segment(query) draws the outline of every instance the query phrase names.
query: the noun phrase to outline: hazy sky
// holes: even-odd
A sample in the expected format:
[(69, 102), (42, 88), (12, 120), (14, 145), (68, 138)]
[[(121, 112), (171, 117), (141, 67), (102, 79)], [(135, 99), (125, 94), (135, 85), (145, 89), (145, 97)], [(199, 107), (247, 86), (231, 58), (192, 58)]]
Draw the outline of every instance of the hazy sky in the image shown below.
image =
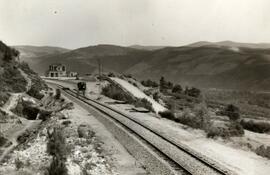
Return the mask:
[(215, 41), (230, 40), (242, 42), (270, 42), (270, 0), (0, 0), (0, 39), (10, 45), (47, 45), (60, 46), (68, 48), (76, 48), (90, 45), (103, 44), (134, 45), (132, 44), (149, 45), (171, 45), (178, 46), (202, 40)]

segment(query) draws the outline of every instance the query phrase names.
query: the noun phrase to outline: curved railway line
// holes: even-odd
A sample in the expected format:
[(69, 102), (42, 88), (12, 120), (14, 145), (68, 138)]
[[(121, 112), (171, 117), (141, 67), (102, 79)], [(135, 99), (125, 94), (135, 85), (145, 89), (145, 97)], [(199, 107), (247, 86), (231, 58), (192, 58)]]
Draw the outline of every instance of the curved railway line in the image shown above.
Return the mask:
[(136, 119), (107, 105), (86, 97), (79, 95), (78, 97), (76, 92), (56, 83), (48, 83), (55, 85), (59, 88), (66, 94), (97, 110), (103, 114), (111, 118), (115, 121), (123, 126), (153, 148), (155, 153), (159, 155), (173, 167), (175, 174), (180, 174), (203, 175), (234, 175), (235, 173), (223, 167), (216, 162), (192, 150), (185, 145), (182, 145), (167, 137), (166, 136)]

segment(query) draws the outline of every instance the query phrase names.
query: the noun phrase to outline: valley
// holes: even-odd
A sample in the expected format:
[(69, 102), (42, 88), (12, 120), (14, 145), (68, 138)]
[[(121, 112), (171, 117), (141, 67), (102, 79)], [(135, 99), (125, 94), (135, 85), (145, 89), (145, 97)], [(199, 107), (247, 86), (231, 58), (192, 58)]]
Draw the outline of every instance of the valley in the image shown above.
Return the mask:
[[(60, 48), (47, 47), (31, 50), (23, 50), (19, 60), (14, 50), (14, 56), (10, 56), (11, 62), (3, 62), (3, 73), (2, 105), (1, 111), (2, 119), (1, 128), (9, 128), (1, 131), (4, 144), (1, 149), (1, 173), (17, 174), (22, 173), (41, 173), (63, 171), (70, 175), (89, 174), (157, 174), (164, 172), (203, 174), (244, 174), (251, 175), (256, 174), (267, 175), (269, 170), (269, 142), (270, 122), (269, 118), (270, 110), (268, 93), (262, 92), (267, 90), (267, 83), (264, 78), (268, 76), (266, 68), (263, 74), (257, 70), (268, 66), (268, 49), (248, 48), (242, 48), (238, 50), (232, 50), (223, 45), (196, 45), (190, 46), (155, 48), (131, 48), (108, 45), (101, 45), (73, 50), (67, 50)], [(80, 73), (76, 76), (64, 77), (52, 77), (40, 76), (30, 69), (26, 62), (42, 75), (55, 61), (57, 56), (57, 63), (64, 63), (67, 69)], [(87, 89), (82, 95), (77, 94), (78, 82), (85, 82)], [(131, 120), (138, 122), (141, 126), (132, 125), (113, 112), (126, 116)], [(125, 125), (124, 129), (112, 121), (121, 120)], [(186, 153), (182, 153), (181, 148), (187, 151), (199, 160), (194, 160)], [(174, 161), (175, 165), (160, 156), (164, 154)], [(252, 77), (258, 81), (255, 87), (250, 85)], [(8, 79), (12, 74), (17, 81), (12, 82)], [(151, 129), (154, 134), (146, 131), (140, 126)], [(62, 141), (54, 144), (53, 137)], [(181, 168), (172, 170), (171, 167), (178, 165)], [(89, 106), (93, 102), (102, 106)], [(210, 166), (203, 165), (198, 162), (207, 162)], [(249, 89), (241, 89), (240, 86), (249, 86)], [(114, 116), (114, 120), (108, 119), (109, 115)], [(142, 158), (137, 153), (148, 155)], [(15, 46), (20, 50), (26, 46)], [(55, 164), (59, 164), (59, 168), (54, 169)], [(60, 148), (65, 151), (54, 152)], [(253, 70), (245, 73), (245, 69)], [(262, 75), (262, 79), (258, 79), (258, 75)], [(248, 164), (238, 163), (240, 160)], [(249, 165), (256, 162), (255, 167)], [(23, 82), (17, 87), (17, 82)], [(54, 64), (59, 67), (63, 64)], [(217, 84), (222, 83), (222, 88)], [(33, 159), (29, 160), (29, 154)], [(179, 148), (175, 149), (174, 144)], [(196, 76), (200, 77), (197, 81)]]

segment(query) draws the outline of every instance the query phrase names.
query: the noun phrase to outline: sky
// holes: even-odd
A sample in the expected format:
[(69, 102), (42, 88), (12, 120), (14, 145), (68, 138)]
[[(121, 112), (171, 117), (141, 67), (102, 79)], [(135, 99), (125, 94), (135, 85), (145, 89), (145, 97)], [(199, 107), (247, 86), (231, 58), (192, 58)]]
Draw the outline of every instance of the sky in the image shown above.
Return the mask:
[(9, 45), (17, 45), (58, 46), (72, 49), (91, 45), (104, 44), (113, 44), (127, 46), (136, 44), (143, 45), (179, 46), (199, 41), (221, 41), (228, 40), (240, 42), (265, 43), (270, 43), (270, 0), (0, 0), (0, 39)]

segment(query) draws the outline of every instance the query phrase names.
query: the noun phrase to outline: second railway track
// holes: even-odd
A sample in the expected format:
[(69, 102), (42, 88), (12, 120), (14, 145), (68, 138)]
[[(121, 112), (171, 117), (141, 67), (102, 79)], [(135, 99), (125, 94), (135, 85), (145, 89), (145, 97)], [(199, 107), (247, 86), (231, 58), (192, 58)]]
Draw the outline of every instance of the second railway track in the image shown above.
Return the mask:
[(76, 92), (56, 83), (55, 85), (67, 94), (89, 106), (97, 110), (102, 113), (111, 118), (122, 125), (132, 133), (137, 135), (142, 140), (155, 150), (155, 152), (171, 165), (173, 170), (171, 174), (181, 174), (204, 175), (234, 175), (235, 173), (221, 166), (214, 161), (198, 153), (184, 145), (177, 143), (173, 140), (165, 136), (161, 133), (130, 116), (111, 107), (105, 104), (99, 102), (95, 100), (82, 96), (77, 96)]

